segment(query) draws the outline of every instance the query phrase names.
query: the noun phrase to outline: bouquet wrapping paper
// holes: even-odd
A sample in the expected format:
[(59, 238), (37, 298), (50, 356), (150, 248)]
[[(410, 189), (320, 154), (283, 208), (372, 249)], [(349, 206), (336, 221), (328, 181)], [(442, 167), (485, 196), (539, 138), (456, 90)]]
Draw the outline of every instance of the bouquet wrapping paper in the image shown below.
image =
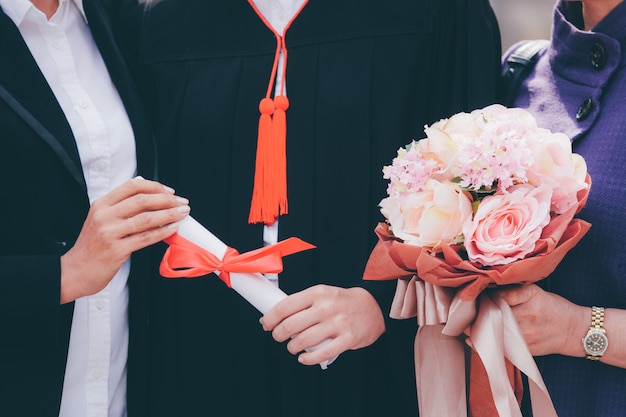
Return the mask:
[[(170, 245), (163, 257), (160, 268), (161, 275), (169, 278), (196, 277), (214, 273), (228, 286), (234, 290), (263, 314), (287, 296), (281, 289), (264, 277), (261, 273), (278, 273), (282, 271), (282, 257), (300, 251), (314, 248), (315, 247), (296, 238), (291, 238), (270, 246), (242, 254), (229, 247), (193, 218), (189, 216), (181, 221), (177, 233), (164, 241)], [(324, 346), (331, 339), (327, 339), (318, 345), (306, 350), (313, 351)], [(318, 364), (325, 370), (336, 358)]]

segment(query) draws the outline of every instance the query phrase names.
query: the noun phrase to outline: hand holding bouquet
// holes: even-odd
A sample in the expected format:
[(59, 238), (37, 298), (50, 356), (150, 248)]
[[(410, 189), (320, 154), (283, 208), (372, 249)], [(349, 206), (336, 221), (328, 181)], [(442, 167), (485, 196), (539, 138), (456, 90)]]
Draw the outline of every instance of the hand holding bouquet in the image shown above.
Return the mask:
[[(498, 297), (483, 291), (489, 287), (536, 282), (548, 276), (573, 246), (583, 237), (590, 225), (573, 217), (584, 206), (590, 183), (584, 160), (572, 152), (569, 137), (537, 127), (534, 118), (525, 110), (493, 105), (470, 113), (460, 113), (425, 128), (426, 138), (411, 143), (399, 151), (391, 166), (383, 167), (384, 177), (389, 180), (388, 197), (380, 201), (381, 210), (387, 221), (378, 225), (379, 242), (372, 253), (364, 275), (365, 279), (399, 279), (391, 314), (395, 318), (417, 317), (420, 328), (416, 342), (416, 369), (417, 373), (421, 415), (466, 415), (464, 375), (459, 376), (457, 368), (464, 368), (462, 360), (454, 360), (439, 351), (426, 361), (425, 343), (452, 338), (461, 342), (466, 333), (489, 378), (489, 397), (493, 397), (493, 406), (499, 415), (521, 415), (513, 389), (501, 390), (502, 379), (508, 381), (506, 367), (511, 363), (529, 377), (531, 395), (536, 415), (551, 415), (554, 411), (546, 389), (507, 305)], [(430, 372), (427, 367), (437, 364), (439, 376), (442, 368), (451, 370), (449, 377), (439, 377), (445, 388), (437, 392), (436, 384), (421, 385), (420, 372)], [(457, 401), (450, 399), (450, 386), (457, 384)], [(472, 411), (472, 378), (470, 378), (470, 415)], [(455, 355), (462, 354), (462, 347), (454, 346)]]

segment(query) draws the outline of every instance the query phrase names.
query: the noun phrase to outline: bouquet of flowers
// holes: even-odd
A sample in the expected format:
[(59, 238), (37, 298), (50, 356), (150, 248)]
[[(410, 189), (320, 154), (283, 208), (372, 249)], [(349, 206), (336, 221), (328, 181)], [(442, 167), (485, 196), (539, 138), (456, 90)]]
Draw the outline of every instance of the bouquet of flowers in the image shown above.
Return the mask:
[[(524, 110), (493, 105), (467, 113), (460, 113), (424, 128), (427, 137), (400, 149), (392, 164), (383, 168), (384, 178), (389, 180), (388, 196), (379, 203), (387, 222), (379, 224), (376, 230), (379, 241), (368, 262), (363, 279), (399, 279), (390, 316), (397, 318), (417, 317), (420, 328), (416, 337), (416, 372), (421, 416), (442, 415), (519, 415), (519, 370), (527, 375), (535, 415), (556, 416), (549, 396), (508, 305), (497, 294), (484, 290), (496, 286), (533, 283), (547, 277), (591, 226), (574, 216), (584, 206), (591, 182), (583, 158), (573, 152), (568, 136), (537, 127), (534, 117)], [(465, 386), (464, 343), (472, 346), (469, 387)], [(465, 400), (467, 387), (469, 391), (469, 405)], [(428, 384), (421, 383), (422, 375), (428, 379)], [(480, 404), (486, 397), (491, 404)]]

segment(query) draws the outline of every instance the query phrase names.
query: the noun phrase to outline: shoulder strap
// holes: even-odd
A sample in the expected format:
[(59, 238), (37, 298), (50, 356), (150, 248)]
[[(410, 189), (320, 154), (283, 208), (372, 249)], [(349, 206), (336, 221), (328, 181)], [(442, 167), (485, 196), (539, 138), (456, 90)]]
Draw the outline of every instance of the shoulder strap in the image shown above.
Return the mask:
[(511, 105), (514, 97), (522, 81), (530, 72), (534, 66), (538, 58), (539, 52), (547, 48), (550, 42), (548, 40), (541, 39), (527, 41), (521, 44), (508, 56), (507, 60), (503, 63), (501, 75), (499, 81), (499, 96), (502, 104), (507, 105)]

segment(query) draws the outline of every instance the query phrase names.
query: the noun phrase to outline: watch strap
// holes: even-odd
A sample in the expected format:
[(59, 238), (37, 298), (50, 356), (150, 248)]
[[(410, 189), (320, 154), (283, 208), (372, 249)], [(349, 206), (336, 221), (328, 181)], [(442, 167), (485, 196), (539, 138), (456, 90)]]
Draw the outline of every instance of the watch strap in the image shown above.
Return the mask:
[[(603, 333), (606, 337), (606, 331), (604, 328), (604, 307), (592, 306), (592, 316), (591, 325), (589, 329), (588, 334), (595, 333)], [(596, 361), (600, 359), (604, 352), (592, 354), (587, 353), (585, 358)], [(584, 338), (583, 341), (584, 344)]]
[(604, 307), (600, 307), (594, 306), (592, 308), (592, 321), (591, 328), (594, 328), (598, 330), (603, 330), (604, 320)]

